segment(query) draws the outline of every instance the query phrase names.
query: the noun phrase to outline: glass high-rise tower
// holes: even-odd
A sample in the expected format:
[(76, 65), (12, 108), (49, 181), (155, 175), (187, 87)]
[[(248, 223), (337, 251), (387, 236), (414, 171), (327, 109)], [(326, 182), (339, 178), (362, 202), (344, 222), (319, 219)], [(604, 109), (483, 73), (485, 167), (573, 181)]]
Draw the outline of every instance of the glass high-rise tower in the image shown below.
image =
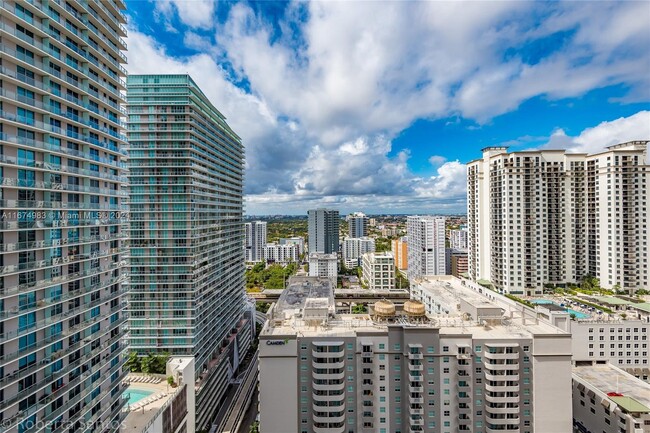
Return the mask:
[(126, 140), (121, 119), (124, 109), (126, 33), (123, 1), (30, 0), (26, 1), (0, 1), (0, 374), (0, 432), (33, 432), (56, 433), (66, 431), (91, 432), (116, 431), (123, 416), (123, 376), (127, 270), (125, 238), (128, 234), (126, 174)]
[(206, 428), (244, 354), (248, 350), (252, 335), (244, 288), (244, 260), (243, 187), (244, 149), (240, 139), (227, 124), (225, 118), (206, 97), (189, 75), (132, 75), (128, 77), (129, 152), (131, 221), (131, 288), (129, 298), (130, 349), (144, 355), (153, 352), (195, 356), (196, 374), (197, 429)]

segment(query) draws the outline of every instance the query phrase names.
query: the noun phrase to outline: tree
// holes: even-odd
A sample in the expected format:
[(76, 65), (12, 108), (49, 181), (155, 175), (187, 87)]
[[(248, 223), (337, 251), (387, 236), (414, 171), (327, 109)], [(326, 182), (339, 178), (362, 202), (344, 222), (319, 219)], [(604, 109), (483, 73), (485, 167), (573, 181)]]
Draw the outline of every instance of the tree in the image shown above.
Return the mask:
[(367, 309), (365, 305), (363, 304), (356, 304), (352, 309), (352, 313), (355, 314), (362, 314), (367, 312)]
[(140, 359), (137, 352), (133, 351), (129, 353), (128, 358), (126, 362), (126, 366), (130, 372), (137, 372), (141, 371), (141, 364)]
[(249, 432), (250, 433), (260, 433), (259, 430), (259, 423), (260, 422), (256, 421), (251, 425)]
[(396, 267), (395, 270), (396, 280), (395, 282), (396, 288), (407, 289), (407, 291), (410, 287), (410, 281), (405, 277), (403, 275)]

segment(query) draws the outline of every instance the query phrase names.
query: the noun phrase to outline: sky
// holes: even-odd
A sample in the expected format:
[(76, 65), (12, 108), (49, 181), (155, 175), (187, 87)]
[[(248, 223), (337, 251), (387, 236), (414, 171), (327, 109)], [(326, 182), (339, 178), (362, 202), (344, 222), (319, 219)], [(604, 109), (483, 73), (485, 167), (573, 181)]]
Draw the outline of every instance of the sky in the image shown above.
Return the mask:
[(402, 213), (466, 213), (466, 163), (481, 156), (482, 147), (507, 145), (511, 151), (541, 148), (563, 148), (578, 152), (595, 152), (618, 142), (650, 139), (650, 1), (586, 1), (550, 2), (509, 1), (443, 2), (434, 1), (214, 2), (205, 0), (127, 1), (129, 74), (189, 73), (240, 136), (246, 149), (245, 201), (247, 215), (306, 214), (307, 209), (322, 207), (373, 214)]

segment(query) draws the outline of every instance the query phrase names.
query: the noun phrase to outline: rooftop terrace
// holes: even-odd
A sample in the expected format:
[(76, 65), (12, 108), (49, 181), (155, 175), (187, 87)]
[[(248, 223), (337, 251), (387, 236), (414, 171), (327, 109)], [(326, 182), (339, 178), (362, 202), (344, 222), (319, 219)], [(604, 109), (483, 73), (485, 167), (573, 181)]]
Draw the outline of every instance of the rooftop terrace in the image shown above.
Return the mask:
[[(650, 384), (639, 379), (610, 364), (598, 364), (594, 365), (590, 363), (589, 364), (576, 366), (573, 367), (573, 376), (589, 384), (593, 388), (598, 390), (602, 395), (615, 403), (627, 412), (650, 413)], [(608, 394), (621, 394), (619, 395), (606, 395)]]

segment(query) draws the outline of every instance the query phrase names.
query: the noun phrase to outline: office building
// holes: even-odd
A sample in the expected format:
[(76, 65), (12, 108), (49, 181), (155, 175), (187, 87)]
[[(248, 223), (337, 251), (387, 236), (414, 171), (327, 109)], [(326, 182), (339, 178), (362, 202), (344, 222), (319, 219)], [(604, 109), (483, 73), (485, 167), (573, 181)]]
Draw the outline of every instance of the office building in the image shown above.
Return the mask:
[(647, 141), (635, 141), (608, 147), (606, 151), (593, 155), (568, 153), (563, 150), (526, 151), (508, 153), (504, 146), (483, 149), (483, 158), (468, 163), (468, 223), (469, 275), (475, 280), (482, 280), (501, 290), (516, 294), (540, 294), (545, 284), (579, 283), (586, 275), (596, 276), (603, 288), (633, 290), (649, 286), (648, 239), (648, 191), (650, 187), (650, 167), (647, 163)]
[(284, 244), (270, 243), (264, 246), (263, 251), (262, 259), (269, 263), (276, 263), (285, 264), (291, 262), (297, 262), (300, 260), (299, 247), (297, 244)]
[(468, 229), (453, 229), (449, 231), (449, 244), (451, 248), (459, 250), (468, 250)]
[(578, 432), (611, 433), (650, 433), (650, 385), (607, 363), (577, 362), (573, 369), (572, 376), (573, 398), (573, 419), (574, 431)]
[(314, 253), (337, 254), (339, 250), (339, 214), (338, 210), (319, 209), (308, 211), (308, 245), (309, 253)]
[(196, 391), (196, 426), (198, 430), (207, 428), (250, 344), (253, 327), (245, 299), (244, 282), (243, 163), (244, 151), (240, 138), (230, 129), (224, 117), (212, 104), (189, 75), (129, 75), (128, 80), (128, 107), (129, 121), (131, 205), (131, 287), (129, 295), (130, 349), (141, 354), (167, 352), (174, 356), (195, 356), (195, 373), (192, 382)]
[(367, 285), (370, 290), (395, 290), (395, 264), (393, 255), (390, 252), (376, 253), (371, 252), (363, 254), (362, 259), (362, 282)]
[(331, 279), (335, 286), (338, 274), (338, 259), (336, 254), (310, 253), (309, 258), (309, 276), (314, 277), (326, 277)]
[(367, 237), (368, 235), (369, 218), (364, 214), (360, 212), (356, 212), (356, 213), (348, 215), (346, 218), (348, 225), (349, 230), (348, 230), (350, 238), (360, 238)]
[(245, 254), (246, 262), (259, 262), (263, 260), (264, 247), (267, 245), (267, 223), (262, 221), (254, 221), (245, 224)]
[(396, 239), (391, 240), (391, 251), (392, 251), (397, 269), (405, 271), (408, 269), (408, 253), (407, 246), (408, 248), (407, 236)]
[(302, 237), (294, 236), (296, 237), (284, 238), (280, 238), (279, 240), (279, 244), (282, 245), (297, 245), (298, 249), (298, 253), (300, 257), (301, 256), (306, 253), (305, 252), (305, 247), (304, 238)]
[(341, 244), (342, 258), (344, 265), (349, 269), (357, 267), (361, 265), (361, 256), (366, 253), (375, 251), (375, 240), (367, 237), (363, 238), (350, 238), (346, 237)]
[(445, 229), (445, 217), (429, 216), (409, 216), (407, 219), (407, 228), (408, 244), (407, 248), (408, 256), (408, 269), (407, 273), (408, 279), (412, 281), (423, 276), (436, 275), (446, 275)]
[(125, 239), (128, 235), (126, 156), (126, 139), (120, 118), (124, 110), (126, 30), (123, 1), (73, 1), (63, 2), (0, 2), (0, 214), (0, 431), (9, 433), (66, 429), (89, 433), (114, 431), (123, 419), (123, 360), (126, 313), (125, 292), (128, 284)]
[(571, 352), (570, 335), (550, 325), (537, 322), (534, 314), (524, 318), (514, 307), (505, 311), (491, 300), (481, 287), (471, 288), (450, 279), (439, 283), (421, 281), (420, 291), (430, 293), (437, 305), (444, 305), (439, 312), (427, 315), (421, 301), (407, 301), (402, 309), (387, 301), (379, 301), (370, 308), (369, 314), (336, 314), (332, 287), (300, 283), (291, 285), (269, 311), (269, 320), (260, 334), (260, 430), (266, 433), (307, 432), (348, 433), (467, 432), (521, 432), (542, 433), (571, 431)]

